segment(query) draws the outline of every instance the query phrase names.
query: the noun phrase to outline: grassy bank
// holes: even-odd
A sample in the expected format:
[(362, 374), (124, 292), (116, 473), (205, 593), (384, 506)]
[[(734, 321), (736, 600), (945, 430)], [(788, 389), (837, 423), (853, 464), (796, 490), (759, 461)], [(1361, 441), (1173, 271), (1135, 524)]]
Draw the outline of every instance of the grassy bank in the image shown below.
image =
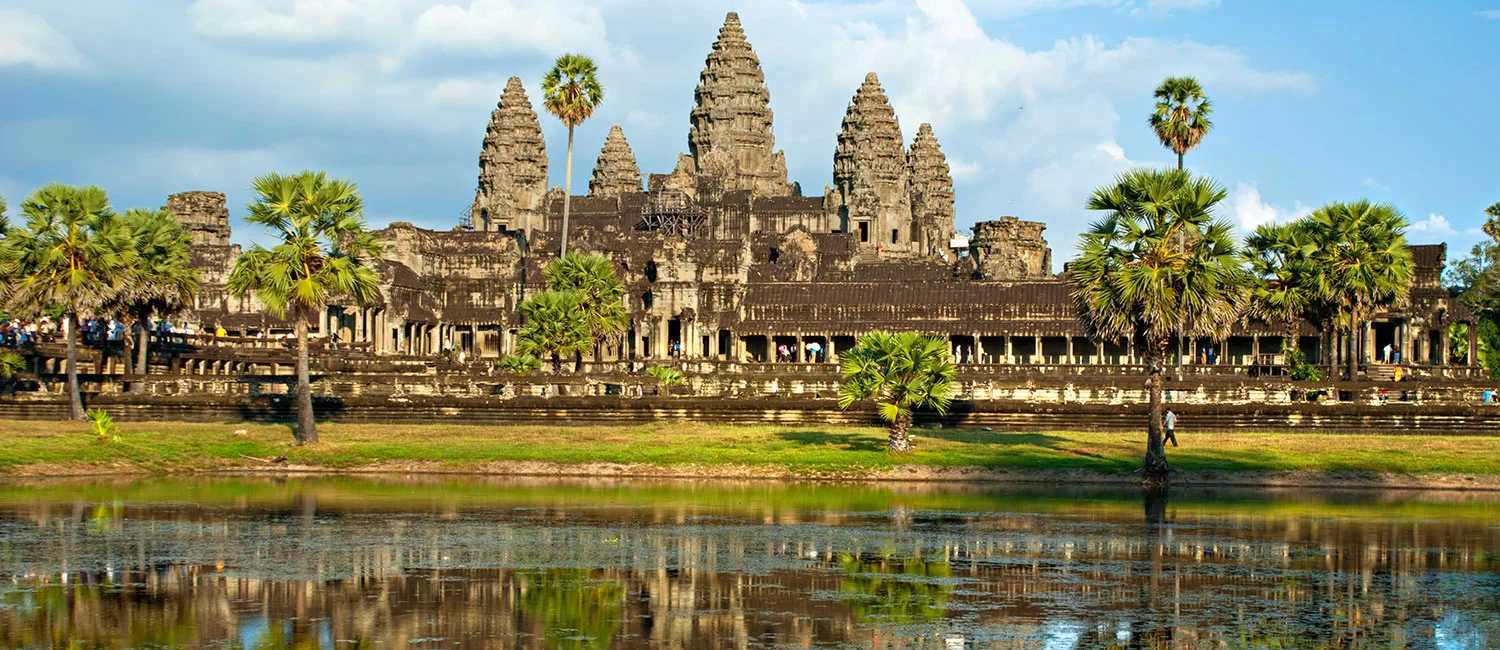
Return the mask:
[[(560, 427), (525, 425), (486, 427), (435, 425), (320, 425), (321, 444), (293, 447), (287, 426), (246, 424), (123, 423), (121, 442), (97, 443), (84, 424), (0, 420), (0, 475), (25, 476), (120, 472), (168, 472), (278, 468), (259, 461), (285, 455), (290, 465), (313, 469), (344, 470), (371, 469), (492, 472), (525, 471), (524, 464), (623, 464), (655, 473), (767, 476), (787, 475), (892, 478), (934, 478), (926, 473), (957, 468), (1006, 472), (1052, 472), (1124, 477), (1138, 466), (1144, 434), (1062, 432), (1023, 433), (947, 430), (918, 431), (916, 452), (894, 457), (884, 451), (884, 431), (876, 428), (745, 427), (668, 423), (644, 426)], [(1172, 464), (1187, 475), (1213, 478), (1275, 473), (1357, 473), (1413, 477), (1446, 476), (1500, 485), (1500, 438), (1241, 433), (1181, 435), (1185, 446), (1168, 450)]]

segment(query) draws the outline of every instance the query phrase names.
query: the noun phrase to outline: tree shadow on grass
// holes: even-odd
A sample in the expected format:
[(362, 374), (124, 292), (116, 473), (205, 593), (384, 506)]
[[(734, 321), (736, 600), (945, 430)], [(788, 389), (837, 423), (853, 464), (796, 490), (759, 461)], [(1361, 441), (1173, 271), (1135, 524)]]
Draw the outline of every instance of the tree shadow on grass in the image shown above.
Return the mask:
[(812, 431), (792, 431), (780, 433), (779, 437), (786, 441), (799, 443), (811, 446), (834, 446), (850, 451), (885, 451), (887, 447), (885, 439), (870, 436), (844, 433), (831, 433), (823, 431)]
[(1041, 433), (1021, 432), (1016, 433), (975, 430), (965, 430), (951, 429), (929, 430), (923, 429), (914, 432), (921, 437), (945, 440), (967, 444), (979, 444), (1009, 446), (1027, 445), (1055, 449), (1059, 449), (1060, 444), (1067, 441), (1063, 437)]

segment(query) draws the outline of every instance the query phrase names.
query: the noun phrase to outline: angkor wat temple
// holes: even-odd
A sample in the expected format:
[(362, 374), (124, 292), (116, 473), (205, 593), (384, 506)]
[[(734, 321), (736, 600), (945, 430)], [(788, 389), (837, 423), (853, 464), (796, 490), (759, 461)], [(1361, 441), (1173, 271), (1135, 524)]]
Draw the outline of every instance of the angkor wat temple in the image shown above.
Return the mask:
[[(1063, 279), (1055, 273), (1043, 224), (1006, 217), (976, 220), (971, 238), (956, 236), (954, 183), (933, 125), (921, 124), (909, 142), (875, 72), (854, 89), (833, 154), (832, 181), (820, 196), (807, 196), (787, 176), (785, 157), (775, 146), (770, 96), (759, 62), (735, 14), (730, 12), (706, 60), (689, 114), (687, 148), (669, 174), (642, 174), (621, 127), (612, 127), (594, 166), (586, 195), (571, 198), (570, 250), (601, 253), (614, 260), (628, 288), (629, 331), (598, 360), (683, 358), (737, 362), (774, 362), (781, 345), (803, 352), (816, 342), (829, 362), (871, 329), (912, 330), (950, 337), (959, 360), (977, 364), (1114, 365), (1136, 361), (1130, 346), (1091, 343), (1080, 328)], [(330, 304), (316, 330), (390, 355), (432, 355), (456, 345), (471, 359), (495, 359), (513, 351), (521, 301), (546, 287), (541, 270), (559, 254), (564, 191), (548, 186), (549, 160), (538, 116), (520, 78), (511, 78), (493, 111), (480, 152), (477, 190), (470, 209), (453, 230), (433, 231), (398, 222), (376, 233), (386, 243), (381, 300), (367, 308)], [(188, 321), (241, 334), (285, 331), (289, 326), (223, 291), (225, 278), (240, 247), (229, 243), (229, 216), (223, 193), (187, 192), (166, 201), (192, 232), (205, 283)], [(1406, 308), (1378, 316), (1362, 342), (1366, 359), (1393, 342), (1410, 364), (1444, 365), (1449, 324), (1470, 318), (1440, 285), (1446, 246), (1415, 246), (1418, 278)], [(1280, 328), (1247, 320), (1225, 341), (1196, 340), (1183, 346), (1194, 353), (1211, 348), (1219, 362), (1250, 365), (1280, 350)], [(1327, 345), (1309, 322), (1301, 345), (1316, 359)]]

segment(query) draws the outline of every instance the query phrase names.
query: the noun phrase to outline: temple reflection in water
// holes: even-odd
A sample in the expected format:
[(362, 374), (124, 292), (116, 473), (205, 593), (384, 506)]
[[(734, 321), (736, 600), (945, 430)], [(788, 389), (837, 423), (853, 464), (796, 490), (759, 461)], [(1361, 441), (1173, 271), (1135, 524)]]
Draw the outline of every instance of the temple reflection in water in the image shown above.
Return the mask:
[(300, 482), (240, 481), (0, 487), (0, 645), (7, 647), (135, 647), (700, 648), (825, 647), (906, 648), (1487, 648), (1500, 642), (1500, 529), (1493, 525), (1500, 501), (1465, 494), (1410, 502), (1369, 495), (1190, 493), (1152, 504), (1136, 493), (1078, 492), (1059, 497), (1004, 490), (695, 484), (631, 487), (594, 483), (413, 483), (329, 480)]

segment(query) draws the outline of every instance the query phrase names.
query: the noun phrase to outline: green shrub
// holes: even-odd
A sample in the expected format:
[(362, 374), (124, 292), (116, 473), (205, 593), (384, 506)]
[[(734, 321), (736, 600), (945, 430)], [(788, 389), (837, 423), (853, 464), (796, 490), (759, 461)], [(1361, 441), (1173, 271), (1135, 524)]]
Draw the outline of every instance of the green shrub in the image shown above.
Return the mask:
[(504, 372), (509, 372), (519, 377), (523, 377), (541, 368), (542, 364), (540, 360), (531, 355), (508, 355), (500, 360), (497, 364), (497, 369)]
[(103, 408), (97, 408), (87, 411), (87, 418), (99, 442), (119, 442), (121, 438), (120, 431), (110, 415)]
[(646, 374), (658, 378), (664, 386), (669, 386), (682, 385), (685, 381), (685, 375), (680, 371), (675, 369), (659, 366), (647, 368)]
[(1322, 370), (1307, 362), (1305, 353), (1300, 349), (1293, 349), (1286, 352), (1286, 357), (1292, 379), (1300, 381), (1324, 381), (1326, 377)]

